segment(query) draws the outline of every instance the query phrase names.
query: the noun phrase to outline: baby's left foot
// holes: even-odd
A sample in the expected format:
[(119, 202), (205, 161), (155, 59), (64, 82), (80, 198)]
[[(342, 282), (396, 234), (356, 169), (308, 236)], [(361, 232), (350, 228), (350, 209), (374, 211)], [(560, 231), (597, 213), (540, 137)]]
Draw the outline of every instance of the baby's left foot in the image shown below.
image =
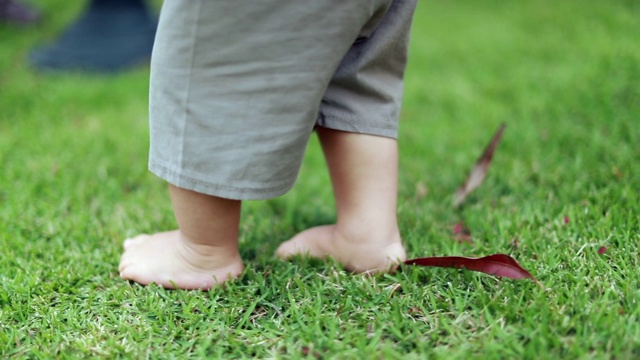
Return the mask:
[(377, 233), (364, 229), (346, 234), (340, 231), (336, 225), (327, 225), (312, 228), (298, 234), (291, 239), (281, 244), (275, 254), (284, 260), (296, 255), (310, 256), (320, 258), (332, 257), (344, 266), (347, 270), (359, 273), (372, 273), (393, 271), (401, 261), (406, 260), (406, 255), (398, 230), (387, 232), (387, 236), (381, 236)]

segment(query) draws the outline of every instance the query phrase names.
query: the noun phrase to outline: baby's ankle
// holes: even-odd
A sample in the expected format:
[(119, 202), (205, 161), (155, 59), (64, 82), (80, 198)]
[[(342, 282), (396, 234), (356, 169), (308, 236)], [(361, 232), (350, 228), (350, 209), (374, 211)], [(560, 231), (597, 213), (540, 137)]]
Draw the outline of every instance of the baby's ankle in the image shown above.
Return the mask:
[(178, 229), (178, 236), (179, 242), (187, 255), (193, 258), (198, 258), (200, 257), (209, 259), (214, 258), (220, 258), (224, 263), (224, 260), (236, 259), (240, 257), (237, 241), (233, 239), (227, 242), (217, 242), (213, 243), (199, 242), (193, 240), (186, 236)]

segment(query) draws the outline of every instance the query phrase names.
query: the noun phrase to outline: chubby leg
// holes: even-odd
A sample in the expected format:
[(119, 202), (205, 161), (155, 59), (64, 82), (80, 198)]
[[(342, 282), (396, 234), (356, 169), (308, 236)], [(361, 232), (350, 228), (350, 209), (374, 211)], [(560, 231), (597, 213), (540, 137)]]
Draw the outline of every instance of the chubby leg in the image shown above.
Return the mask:
[(119, 265), (120, 276), (124, 279), (134, 281), (144, 285), (155, 283), (166, 288), (193, 289), (206, 289), (237, 276), (243, 271), (243, 266), (238, 250), (238, 232), (241, 202), (203, 194), (169, 185), (174, 212), (179, 226), (178, 230), (147, 235), (140, 235), (134, 238), (125, 240), (124, 245), (125, 249)]
[(392, 270), (398, 263), (407, 259), (398, 229), (396, 212), (397, 200), (398, 158), (397, 142), (393, 139), (368, 135), (344, 132), (319, 127), (317, 131), (322, 144), (332, 180), (337, 209), (337, 224), (312, 228), (302, 232), (280, 245), (276, 254), (285, 259), (297, 254), (305, 254), (321, 258), (331, 256), (341, 263), (349, 270), (356, 272), (372, 272)]

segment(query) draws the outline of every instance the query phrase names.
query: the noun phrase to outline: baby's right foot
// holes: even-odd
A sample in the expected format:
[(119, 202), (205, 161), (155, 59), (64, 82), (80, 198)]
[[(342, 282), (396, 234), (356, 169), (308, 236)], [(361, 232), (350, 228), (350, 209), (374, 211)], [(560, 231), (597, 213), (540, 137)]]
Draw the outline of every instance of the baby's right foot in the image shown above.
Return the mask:
[(155, 283), (166, 288), (193, 289), (207, 290), (216, 285), (240, 275), (243, 270), (243, 264), (236, 249), (219, 248), (203, 245), (191, 244), (185, 241), (178, 230), (150, 235), (140, 235), (134, 238), (125, 240), (124, 245), (125, 249), (119, 265), (120, 276), (124, 279), (134, 281), (144, 285)]
[(374, 234), (370, 236), (364, 235), (344, 236), (335, 225), (326, 225), (312, 228), (302, 232), (280, 245), (276, 252), (277, 256), (286, 259), (296, 255), (306, 255), (318, 258), (332, 257), (345, 266), (346, 269), (357, 273), (371, 273), (393, 271), (397, 265), (406, 259), (406, 254), (398, 231), (384, 237)]

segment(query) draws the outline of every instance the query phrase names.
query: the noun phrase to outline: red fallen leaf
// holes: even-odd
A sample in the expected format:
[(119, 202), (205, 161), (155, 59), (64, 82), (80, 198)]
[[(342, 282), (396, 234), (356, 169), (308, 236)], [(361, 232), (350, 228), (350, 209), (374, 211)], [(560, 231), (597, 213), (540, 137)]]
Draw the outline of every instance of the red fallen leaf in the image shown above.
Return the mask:
[(459, 207), (473, 190), (481, 185), (485, 178), (495, 150), (501, 138), (507, 124), (502, 123), (499, 129), (498, 129), (471, 171), (466, 180), (457, 190), (454, 196), (454, 206)]
[(458, 235), (464, 231), (464, 224), (463, 222), (459, 222), (454, 225), (452, 230), (455, 235)]
[(460, 243), (465, 242), (471, 244), (472, 242), (471, 232), (465, 225), (462, 221), (460, 221), (453, 226), (452, 231), (454, 235), (454, 239), (458, 241)]
[(514, 279), (523, 279), (528, 278), (535, 282), (542, 287), (542, 286), (530, 273), (519, 265), (511, 256), (504, 254), (495, 254), (479, 258), (472, 258), (452, 256), (438, 257), (431, 257), (411, 259), (404, 262), (407, 265), (413, 265), (435, 267), (455, 268), (481, 272), (492, 275)]
[(306, 357), (310, 355), (314, 357), (315, 358), (321, 358), (321, 355), (316, 351), (314, 351), (312, 352), (311, 348), (307, 346), (303, 346), (301, 349), (301, 353)]
[(599, 248), (597, 252), (598, 252), (599, 256), (600, 255), (604, 254), (607, 250), (607, 247), (603, 246)]

